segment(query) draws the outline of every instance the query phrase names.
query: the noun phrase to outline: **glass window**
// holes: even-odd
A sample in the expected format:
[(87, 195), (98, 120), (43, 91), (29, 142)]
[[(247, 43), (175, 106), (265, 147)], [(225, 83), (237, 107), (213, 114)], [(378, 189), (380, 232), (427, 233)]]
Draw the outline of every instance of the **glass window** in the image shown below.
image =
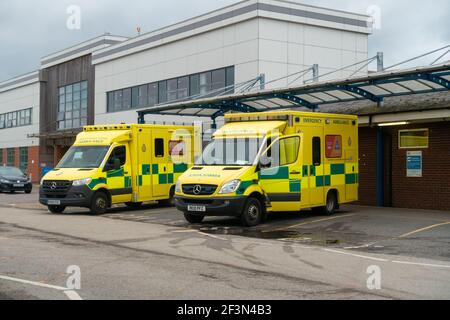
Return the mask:
[(167, 81), (167, 101), (172, 101), (177, 100), (177, 95), (178, 83), (177, 79), (172, 79)]
[(21, 147), (20, 150), (20, 166), (19, 166), (21, 170), (25, 172), (28, 168), (28, 148), (26, 147)]
[(211, 91), (211, 72), (205, 72), (207, 73), (202, 73), (198, 76), (200, 76), (200, 94), (205, 94)]
[(148, 87), (148, 105), (151, 106), (156, 105), (158, 102), (158, 83), (150, 83)]
[(415, 129), (413, 130), (399, 130), (399, 149), (428, 148), (429, 146), (429, 129)]
[(11, 166), (11, 167), (15, 165), (15, 149), (13, 148), (8, 148), (7, 151), (7, 166)]
[(320, 166), (321, 164), (321, 141), (320, 137), (313, 137), (312, 142), (312, 146), (313, 164), (315, 166)]
[(56, 168), (98, 168), (103, 160), (109, 148), (108, 146), (92, 146), (80, 147), (71, 147), (66, 153), (58, 164)]
[(291, 164), (296, 162), (298, 157), (298, 154), (300, 146), (300, 138), (298, 137), (288, 137), (290, 138), (285, 138), (280, 140), (280, 166), (283, 166)]
[(180, 77), (182, 78), (178, 78), (178, 90), (177, 99), (183, 99), (188, 97), (189, 95), (189, 77)]
[(131, 109), (131, 88), (128, 88), (123, 90), (123, 98), (122, 109), (125, 110)]
[(108, 92), (107, 95), (107, 108), (108, 112), (113, 112), (114, 110), (114, 92)]
[(192, 96), (198, 95), (200, 92), (200, 78), (199, 74), (194, 75), (190, 76), (190, 91), (189, 95)]
[(164, 139), (160, 138), (156, 138), (154, 141), (155, 145), (155, 157), (164, 157)]
[(211, 90), (214, 91), (219, 89), (223, 89), (225, 86), (226, 81), (225, 80), (225, 76), (226, 74), (225, 69), (220, 69), (218, 70), (212, 71), (211, 82)]
[(126, 162), (126, 147), (124, 146), (119, 146), (114, 149), (110, 155), (109, 159), (108, 157), (107, 165), (110, 166), (114, 166), (115, 160), (115, 159), (119, 159), (120, 163), (120, 166), (124, 166)]
[(226, 87), (234, 85), (235, 83), (234, 67), (230, 67), (226, 68)]
[(167, 81), (162, 81), (158, 83), (159, 91), (159, 103), (162, 103), (167, 102)]
[(328, 135), (325, 137), (326, 149), (326, 157), (329, 158), (341, 158), (342, 156), (342, 136), (338, 135)]
[(114, 92), (114, 105), (113, 109), (114, 111), (118, 111), (122, 109), (122, 104), (123, 94), (122, 90), (118, 90)]
[(4, 129), (6, 125), (5, 116), (5, 114), (1, 114), (0, 117), (0, 129)]
[[(81, 126), (80, 109), (87, 109), (87, 81), (83, 81), (59, 88), (59, 101), (57, 119), (57, 129), (59, 130), (77, 128)], [(112, 94), (108, 94), (107, 107), (110, 112), (114, 101), (114, 97)], [(30, 122), (31, 120), (31, 114), (30, 116)]]
[(4, 162), (3, 157), (3, 149), (0, 149), (0, 166), (4, 165), (3, 164), (3, 160)]
[(205, 147), (203, 152), (196, 162), (199, 165), (224, 165), (231, 166), (235, 165), (240, 166), (245, 166), (252, 165), (261, 146), (261, 139), (255, 138), (218, 138), (213, 140)]

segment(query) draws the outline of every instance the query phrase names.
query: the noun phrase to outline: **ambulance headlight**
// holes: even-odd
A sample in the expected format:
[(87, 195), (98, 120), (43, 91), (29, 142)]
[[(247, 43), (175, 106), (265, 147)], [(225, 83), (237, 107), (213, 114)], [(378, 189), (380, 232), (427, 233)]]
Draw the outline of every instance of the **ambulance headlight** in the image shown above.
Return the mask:
[(74, 186), (80, 186), (87, 185), (92, 182), (92, 178), (84, 178), (86, 179), (74, 180), (72, 184)]
[(177, 193), (181, 193), (181, 184), (180, 180), (177, 180), (175, 187), (175, 192)]
[(219, 192), (219, 194), (224, 194), (233, 193), (237, 190), (239, 186), (241, 181), (239, 180), (232, 180), (232, 181), (225, 183), (221, 188)]

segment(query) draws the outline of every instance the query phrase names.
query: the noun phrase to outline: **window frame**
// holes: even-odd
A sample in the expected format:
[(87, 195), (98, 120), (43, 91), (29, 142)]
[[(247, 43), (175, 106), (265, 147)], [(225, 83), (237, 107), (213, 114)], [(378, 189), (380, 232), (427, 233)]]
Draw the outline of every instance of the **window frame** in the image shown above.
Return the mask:
[[(56, 127), (57, 131), (80, 128), (83, 124), (87, 124), (88, 114), (87, 110), (88, 108), (88, 80), (85, 80), (77, 82), (58, 87), (58, 104), (56, 118)], [(109, 106), (108, 99), (114, 99), (114, 92), (111, 95), (107, 94), (107, 105)]]
[[(163, 138), (154, 138), (154, 157), (157, 158), (164, 158), (165, 154), (165, 145), (164, 147), (165, 141), (164, 143), (165, 139)], [(162, 147), (162, 154), (159, 152)]]
[[(311, 141), (312, 145), (312, 162), (313, 166), (317, 167), (322, 165), (322, 141), (321, 137), (315, 136), (313, 136)], [(319, 162), (316, 161), (317, 151), (318, 151)], [(317, 145), (314, 143), (317, 141), (319, 142), (318, 148), (317, 150)]]
[[(409, 149), (428, 149), (429, 147), (430, 142), (429, 140), (430, 136), (430, 132), (429, 128), (421, 128), (419, 129), (408, 129), (398, 130), (398, 148), (402, 150)], [(408, 146), (402, 147), (401, 144), (401, 133), (408, 132), (420, 132), (423, 131), (427, 132), (427, 145), (425, 146)]]

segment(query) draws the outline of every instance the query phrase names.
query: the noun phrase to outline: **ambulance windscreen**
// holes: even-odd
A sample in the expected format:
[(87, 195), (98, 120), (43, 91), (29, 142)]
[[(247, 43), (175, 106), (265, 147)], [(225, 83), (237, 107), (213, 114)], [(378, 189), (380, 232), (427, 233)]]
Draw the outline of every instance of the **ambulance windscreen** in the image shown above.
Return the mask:
[(89, 169), (98, 168), (100, 165), (106, 154), (109, 149), (109, 146), (76, 146), (70, 148), (61, 160), (57, 166), (57, 168), (66, 168)]
[(263, 138), (225, 138), (217, 138), (212, 141), (205, 148), (201, 156), (197, 159), (196, 165), (205, 165), (228, 166), (248, 166), (252, 165), (257, 155), (263, 141)]

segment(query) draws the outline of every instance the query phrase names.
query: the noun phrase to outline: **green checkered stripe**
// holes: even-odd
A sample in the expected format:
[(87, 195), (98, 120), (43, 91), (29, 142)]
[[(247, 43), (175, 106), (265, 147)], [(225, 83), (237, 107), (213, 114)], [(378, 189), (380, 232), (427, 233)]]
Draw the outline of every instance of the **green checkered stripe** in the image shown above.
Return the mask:
[(289, 167), (287, 166), (282, 166), (284, 167), (271, 168), (262, 170), (258, 174), (260, 180), (280, 180), (289, 181), (289, 192), (296, 193), (301, 192), (301, 180), (299, 179), (291, 179), (290, 175), (289, 174)]
[(330, 175), (316, 175), (316, 168), (314, 165), (306, 166), (308, 165), (303, 166), (303, 177), (308, 177), (308, 169), (309, 167), (310, 176), (316, 178), (316, 187), (331, 186), (331, 176), (336, 175), (345, 175), (345, 184), (354, 184), (358, 183), (359, 175), (356, 173), (345, 174), (345, 164), (330, 164)]
[[(146, 176), (149, 178), (150, 183), (154, 182), (161, 185), (169, 184), (173, 184), (175, 181), (175, 177), (185, 172), (188, 168), (188, 164), (173, 164), (173, 170), (171, 165), (169, 165), (168, 172), (160, 172), (158, 164), (142, 164), (140, 169), (140, 173), (137, 177), (137, 185), (142, 186)], [(156, 181), (153, 177), (157, 176)]]
[(120, 169), (112, 171), (106, 173), (106, 177), (104, 178), (100, 177), (96, 179), (93, 179), (89, 185), (87, 186), (91, 189), (94, 189), (97, 185), (102, 184), (107, 184), (109, 183), (111, 185), (112, 189), (115, 189), (114, 183), (122, 185), (121, 184), (119, 179), (122, 178), (124, 179), (123, 183), (123, 187), (126, 188), (131, 188), (132, 186), (132, 180), (130, 176), (125, 176), (124, 174), (124, 170), (125, 169), (121, 168)]

